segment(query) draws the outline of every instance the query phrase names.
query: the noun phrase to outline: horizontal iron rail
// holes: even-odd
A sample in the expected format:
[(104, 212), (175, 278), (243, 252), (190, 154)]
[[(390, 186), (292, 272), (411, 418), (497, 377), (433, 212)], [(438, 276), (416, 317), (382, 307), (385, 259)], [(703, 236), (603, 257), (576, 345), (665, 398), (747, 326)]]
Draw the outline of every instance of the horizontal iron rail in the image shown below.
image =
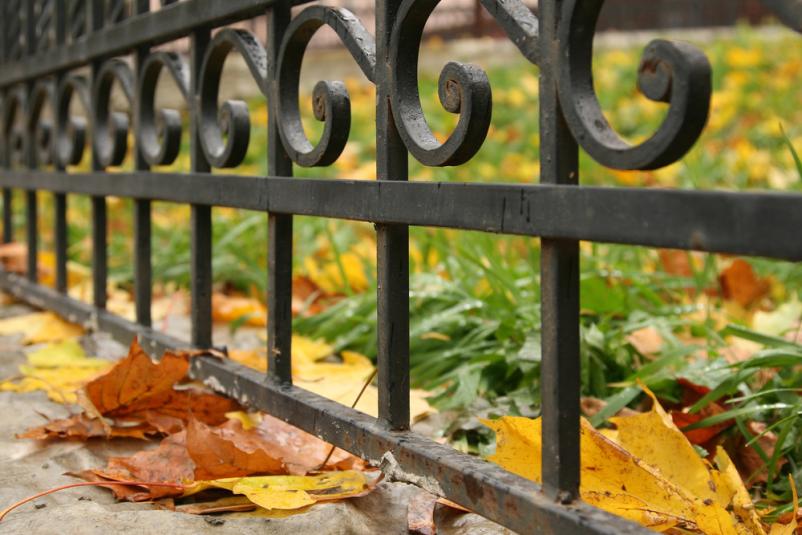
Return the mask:
[[(521, 533), (564, 534), (593, 529), (593, 533), (615, 535), (644, 534), (652, 532), (616, 516), (582, 503), (561, 505), (545, 497), (536, 484), (485, 461), (458, 452), (451, 447), (439, 444), (408, 431), (398, 432), (390, 431), (375, 418), (297, 387), (272, 381), (263, 374), (233, 362), (211, 357), (200, 357), (192, 361), (191, 375), (216, 391), (249, 406), (262, 410), (378, 465), (385, 463), (387, 473), (394, 479), (415, 484), (510, 527)], [(153, 353), (188, 347), (189, 343), (135, 323), (27, 280), (23, 277), (0, 270), (0, 288), (34, 305), (55, 311), (71, 321), (106, 331), (120, 341), (127, 342), (138, 336), (144, 348)]]
[[(64, 70), (87, 65), (94, 61), (130, 52), (137, 47), (159, 45), (186, 36), (199, 27), (216, 27), (248, 19), (265, 13), (266, 9), (280, 0), (184, 0), (164, 7), (160, 10), (131, 17), (121, 22), (87, 34), (79, 40), (69, 45), (46, 50), (33, 56), (27, 56), (14, 63), (2, 64), (0, 71), (0, 88)], [(312, 0), (289, 0), (289, 5), (300, 5)]]
[(11, 169), (0, 174), (0, 186), (92, 195), (129, 197), (239, 208), (277, 213), (337, 218), (387, 224), (397, 223), (533, 236), (695, 250), (802, 261), (802, 243), (795, 234), (802, 225), (802, 195), (789, 193), (709, 191), (548, 185), (507, 185), (457, 183), (333, 180), (211, 174), (89, 173), (65, 174)]

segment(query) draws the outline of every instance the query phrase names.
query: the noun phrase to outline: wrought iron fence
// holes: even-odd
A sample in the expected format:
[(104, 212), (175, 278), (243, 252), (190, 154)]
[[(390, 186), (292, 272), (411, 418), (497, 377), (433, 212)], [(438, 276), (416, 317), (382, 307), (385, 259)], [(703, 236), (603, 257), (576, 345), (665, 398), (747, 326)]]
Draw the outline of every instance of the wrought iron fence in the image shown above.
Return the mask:
[[(165, 0), (155, 13), (148, 0), (5, 0), (2, 4), (2, 42), (0, 74), (4, 239), (12, 240), (12, 188), (26, 191), (27, 276), (0, 271), (0, 286), (26, 300), (109, 332), (125, 342), (136, 335), (152, 352), (185, 344), (151, 328), (151, 200), (191, 204), (192, 345), (211, 346), (212, 205), (269, 213), (268, 375), (205, 356), (194, 361), (191, 374), (221, 392), (275, 415), (373, 462), (384, 461), (393, 477), (420, 485), (522, 533), (640, 533), (644, 529), (579, 502), (579, 268), (578, 239), (802, 260), (802, 196), (794, 194), (712, 192), (579, 186), (577, 159), (580, 147), (601, 164), (616, 169), (654, 169), (677, 161), (695, 143), (707, 120), (711, 88), (710, 66), (702, 52), (687, 44), (657, 39), (646, 47), (638, 71), (638, 87), (649, 98), (669, 105), (663, 124), (650, 138), (634, 146), (621, 139), (605, 119), (594, 92), (591, 66), (594, 26), (603, 0), (541, 0), (538, 18), (518, 0), (482, 0), (482, 4), (539, 72), (541, 184), (514, 185), (408, 182), (408, 154), (428, 166), (458, 165), (470, 159), (483, 143), (491, 119), (491, 87), (479, 67), (451, 62), (440, 73), (439, 94), (443, 107), (460, 116), (454, 132), (442, 144), (432, 133), (421, 109), (416, 68), (422, 29), (439, 0), (376, 0), (374, 36), (347, 10), (313, 5), (291, 12), (302, 0)], [(434, 226), (541, 237), (543, 487), (409, 432), (409, 350), (408, 225)], [(373, 222), (377, 231), (379, 416), (378, 420), (293, 386), (290, 372), (293, 215), (308, 215)], [(316, 146), (306, 137), (300, 120), (298, 84), (301, 60), (311, 36), (323, 25), (332, 27), (376, 90), (377, 181), (292, 179), (293, 166), (325, 166), (337, 160), (348, 137), (351, 105), (342, 83), (321, 80), (314, 89), (313, 109), (325, 128)], [(241, 53), (269, 105), (268, 177), (211, 174), (212, 169), (237, 167), (249, 144), (249, 114), (243, 101), (218, 102), (223, 62), (230, 53)], [(107, 312), (107, 196), (135, 198), (134, 225), (136, 323)], [(67, 297), (67, 194), (84, 194), (92, 198), (93, 304)], [(173, 162), (181, 149), (182, 122), (178, 111), (154, 108), (158, 77), (171, 77), (190, 109), (190, 174), (150, 172), (150, 167)], [(54, 194), (56, 286), (53, 290), (37, 283), (37, 190)], [(798, 31), (802, 25), (800, 0), (763, 0), (783, 20)], [(222, 26), (266, 14), (266, 44), (242, 30)], [(134, 171), (105, 173), (126, 158), (129, 129), (135, 133)], [(184, 37), (191, 38), (189, 57), (153, 47)], [(134, 120), (110, 107), (112, 87), (120, 86)], [(86, 145), (91, 145), (91, 172), (68, 172), (82, 157)], [(76, 105), (84, 106), (88, 121), (72, 113)]]

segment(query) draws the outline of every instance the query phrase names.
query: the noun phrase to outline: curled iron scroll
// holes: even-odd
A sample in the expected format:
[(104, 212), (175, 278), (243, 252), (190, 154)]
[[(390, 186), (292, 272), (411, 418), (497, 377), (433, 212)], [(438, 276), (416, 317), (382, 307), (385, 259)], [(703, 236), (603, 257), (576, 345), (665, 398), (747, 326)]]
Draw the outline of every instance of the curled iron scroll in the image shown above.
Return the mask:
[(267, 56), (264, 48), (252, 34), (246, 31), (237, 29), (225, 29), (216, 34), (209, 45), (203, 64), (200, 77), (201, 83), (199, 109), (194, 111), (199, 115), (201, 145), (206, 158), (214, 167), (223, 168), (235, 167), (241, 163), (246, 154), (250, 138), (250, 121), (247, 103), (240, 100), (227, 100), (218, 108), (218, 100), (221, 77), (225, 60), (230, 52), (236, 50), (241, 54), (262, 93), (266, 96), (267, 74)]
[(61, 80), (57, 88), (55, 116), (56, 121), (55, 142), (55, 151), (57, 159), (59, 165), (64, 167), (80, 163), (85, 148), (86, 140), (87, 121), (84, 117), (72, 116), (70, 108), (73, 97), (77, 96), (87, 114), (90, 109), (89, 92), (85, 78), (77, 75), (68, 75)]
[(610, 168), (633, 170), (655, 169), (678, 161), (695, 143), (707, 122), (712, 88), (710, 63), (702, 52), (690, 44), (660, 40), (652, 41), (644, 51), (639, 69), (638, 84), (640, 91), (651, 100), (669, 103), (669, 107), (666, 117), (656, 132), (642, 143), (634, 146), (622, 139), (609, 124), (602, 111), (594, 89), (592, 70), (593, 34), (603, 0), (568, 0), (563, 4), (562, 15), (558, 35), (561, 61), (559, 66), (558, 85), (560, 101), (566, 121), (578, 143), (598, 162)]
[(127, 63), (118, 59), (113, 59), (104, 63), (99, 70), (93, 86), (93, 144), (96, 158), (99, 164), (104, 167), (120, 165), (125, 158), (127, 151), (128, 134), (130, 123), (128, 114), (111, 110), (112, 87), (118, 83), (130, 106), (133, 102), (134, 82), (131, 70)]
[(399, 8), (398, 17), (392, 31), (390, 49), (390, 59), (392, 84), (391, 97), (393, 115), (400, 135), (409, 151), (423, 164), (433, 166), (459, 165), (468, 161), (479, 150), (488, 132), (492, 110), (491, 88), (485, 72), (477, 66), (450, 61), (441, 72), (437, 91), (441, 103), (448, 112), (459, 114), (459, 120), (454, 130), (443, 144), (438, 141), (427, 122), (421, 106), (417, 77), (418, 57), (424, 27), (430, 15), (440, 0), (405, 0)]
[(344, 84), (338, 81), (321, 81), (316, 84), (313, 93), (313, 106), (315, 118), (326, 125), (317, 146), (313, 146), (304, 132), (299, 107), (299, 85), (302, 59), (308, 43), (319, 28), (327, 24), (335, 31), (368, 79), (375, 82), (375, 43), (373, 38), (350, 11), (339, 8), (313, 6), (303, 10), (291, 23), (286, 32), (279, 54), (277, 94), (270, 97), (278, 99), (279, 133), (289, 155), (296, 164), (309, 167), (330, 165), (339, 157), (347, 141), (350, 129), (350, 99)]
[(7, 93), (4, 100), (2, 113), (3, 117), (3, 136), (5, 141), (3, 149), (4, 165), (19, 164), (24, 163), (25, 139), (26, 141), (25, 123), (19, 120), (18, 117), (22, 118), (26, 112), (27, 104), (27, 96), (23, 88), (19, 86)]
[(178, 54), (171, 52), (157, 52), (150, 55), (142, 64), (137, 87), (137, 129), (137, 143), (142, 156), (149, 165), (168, 165), (174, 162), (180, 150), (182, 127), (180, 112), (172, 109), (162, 109), (156, 112), (155, 107), (156, 90), (160, 74), (164, 69), (170, 74), (184, 99), (189, 103), (189, 89), (190, 79), (188, 67), (183, 59)]
[(47, 105), (54, 102), (55, 94), (55, 89), (53, 81), (49, 79), (42, 79), (35, 84), (30, 94), (27, 118), (28, 140), (34, 144), (32, 156), (34, 156), (34, 165), (51, 165), (55, 160), (55, 154), (54, 135), (52, 122), (45, 119), (43, 113)]

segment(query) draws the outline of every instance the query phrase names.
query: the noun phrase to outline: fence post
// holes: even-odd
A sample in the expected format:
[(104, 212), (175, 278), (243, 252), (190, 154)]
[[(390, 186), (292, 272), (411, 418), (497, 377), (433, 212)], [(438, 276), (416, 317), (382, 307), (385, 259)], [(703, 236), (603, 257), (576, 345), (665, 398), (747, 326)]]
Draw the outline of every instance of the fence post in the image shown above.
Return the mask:
[[(408, 225), (398, 225), (377, 224), (377, 350), (379, 417), (393, 429), (401, 430), (409, 428), (409, 274)], [(408, 175), (408, 153), (397, 130), (390, 105), (391, 78), (389, 60), (390, 38), (400, 2), (376, 0), (376, 114), (377, 180), (407, 181)]]
[[(562, 502), (570, 502), (578, 496), (580, 472), (579, 463), (579, 399), (580, 377), (579, 338), (579, 253), (577, 240), (541, 239), (541, 296), (542, 348), (541, 378), (543, 487), (548, 496)], [(540, 150), (541, 182), (548, 184), (578, 184), (578, 148), (564, 120), (557, 92), (556, 79), (559, 58), (557, 54), (556, 34), (562, 0), (540, 0)]]

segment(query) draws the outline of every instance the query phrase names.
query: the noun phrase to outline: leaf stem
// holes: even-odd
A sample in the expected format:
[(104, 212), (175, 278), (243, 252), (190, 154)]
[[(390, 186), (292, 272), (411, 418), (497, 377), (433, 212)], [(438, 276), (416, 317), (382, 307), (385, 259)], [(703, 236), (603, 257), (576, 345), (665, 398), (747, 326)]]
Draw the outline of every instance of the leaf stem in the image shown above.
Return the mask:
[(172, 487), (184, 490), (185, 486), (178, 483), (152, 482), (131, 481), (111, 481), (107, 482), (83, 482), (73, 483), (49, 489), (28, 497), (20, 501), (15, 503), (4, 510), (0, 511), (0, 523), (8, 513), (24, 504), (44, 496), (60, 491), (78, 487), (89, 486), (111, 486), (115, 485), (151, 487), (155, 486)]

